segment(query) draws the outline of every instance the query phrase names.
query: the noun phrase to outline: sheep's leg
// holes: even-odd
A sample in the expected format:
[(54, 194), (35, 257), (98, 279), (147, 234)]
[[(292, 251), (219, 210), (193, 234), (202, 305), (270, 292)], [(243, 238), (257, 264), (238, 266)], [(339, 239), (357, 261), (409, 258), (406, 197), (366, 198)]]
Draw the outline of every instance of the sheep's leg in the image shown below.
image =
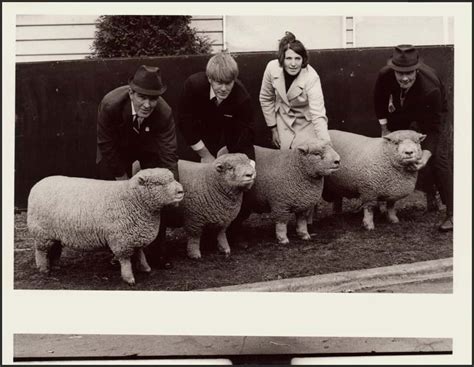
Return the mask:
[(60, 241), (54, 241), (53, 245), (48, 252), (49, 262), (50, 260), (50, 265), (53, 270), (59, 268), (59, 262), (62, 251), (62, 246)]
[(40, 273), (48, 274), (50, 270), (50, 258), (49, 254), (51, 249), (53, 248), (56, 241), (52, 240), (38, 240), (35, 244), (35, 259), (36, 265)]
[(120, 263), (121, 269), (121, 276), (124, 281), (130, 285), (135, 285), (135, 281), (133, 273), (131, 260), (130, 257), (119, 257), (118, 259)]
[(387, 202), (385, 201), (379, 201), (378, 204), (378, 208), (380, 213), (386, 215), (387, 215)]
[(364, 206), (364, 211), (363, 226), (368, 230), (374, 230), (375, 226), (374, 225), (374, 219), (373, 206), (367, 205), (368, 206)]
[(341, 197), (336, 197), (333, 203), (333, 213), (336, 214), (341, 214), (342, 212), (343, 202), (343, 198)]
[(296, 228), (296, 232), (299, 238), (303, 240), (309, 240), (312, 238), (311, 237), (308, 231), (307, 225), (308, 221), (307, 222), (307, 217), (312, 214), (312, 209), (308, 210), (310, 211), (298, 212), (296, 214), (296, 222), (297, 226)]
[(202, 231), (202, 229), (193, 233), (192, 234), (188, 233), (187, 248), (187, 254), (189, 258), (194, 259), (200, 259), (201, 257), (200, 244), (200, 239)]
[(151, 272), (151, 268), (148, 263), (145, 255), (142, 248), (136, 250), (136, 260), (137, 270), (142, 272), (149, 273)]
[(285, 221), (277, 220), (275, 227), (276, 237), (278, 241), (279, 244), (288, 244), (289, 240), (287, 236), (287, 221)]
[(387, 212), (386, 214), (387, 218), (390, 223), (399, 223), (399, 219), (396, 214), (395, 203), (395, 201), (387, 201)]
[(230, 249), (226, 234), (226, 229), (228, 228), (223, 228), (218, 232), (217, 237), (217, 242), (219, 251), (223, 252), (225, 254), (225, 258), (230, 256)]

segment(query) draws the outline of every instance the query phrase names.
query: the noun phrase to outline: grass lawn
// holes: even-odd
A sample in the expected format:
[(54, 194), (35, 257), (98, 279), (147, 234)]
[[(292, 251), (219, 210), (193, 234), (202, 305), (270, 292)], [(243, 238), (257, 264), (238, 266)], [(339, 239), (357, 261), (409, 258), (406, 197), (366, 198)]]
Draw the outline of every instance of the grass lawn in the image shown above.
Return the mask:
[(362, 228), (362, 212), (352, 212), (359, 204), (358, 200), (345, 201), (343, 215), (333, 215), (330, 204), (323, 202), (318, 210), (317, 219), (310, 228), (311, 241), (302, 241), (296, 237), (294, 220), (289, 226), (290, 245), (280, 245), (276, 243), (273, 224), (267, 214), (253, 214), (244, 224), (249, 247), (233, 247), (231, 256), (227, 259), (214, 248), (203, 250), (203, 259), (194, 261), (186, 257), (186, 239), (182, 229), (168, 230), (168, 238), (174, 268), (169, 270), (154, 269), (150, 275), (135, 273), (137, 284), (132, 288), (121, 280), (119, 266), (111, 264), (112, 253), (107, 250), (92, 252), (82, 252), (63, 249), (60, 269), (54, 270), (48, 275), (42, 275), (35, 269), (33, 241), (26, 227), (26, 211), (15, 215), (14, 248), (14, 289), (134, 290), (189, 291), (223, 286), (370, 268), (444, 258), (453, 256), (453, 243), (452, 232), (442, 233), (437, 230), (437, 224), (443, 219), (444, 211), (426, 213), (424, 197), (419, 191), (413, 194), (397, 203), (400, 224), (390, 224), (380, 215), (375, 215), (375, 231), (367, 231)]

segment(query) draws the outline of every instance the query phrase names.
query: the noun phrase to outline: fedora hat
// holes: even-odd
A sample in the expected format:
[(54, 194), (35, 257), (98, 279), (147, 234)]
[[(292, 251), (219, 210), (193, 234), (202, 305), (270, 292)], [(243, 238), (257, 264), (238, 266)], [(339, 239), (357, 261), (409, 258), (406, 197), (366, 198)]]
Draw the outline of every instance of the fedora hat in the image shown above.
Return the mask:
[(393, 51), (392, 58), (387, 61), (387, 65), (396, 71), (403, 72), (408, 72), (416, 70), (421, 64), (421, 60), (418, 55), (418, 53), (414, 46), (410, 45), (400, 45), (395, 47)]
[(133, 91), (146, 95), (155, 96), (161, 95), (167, 90), (167, 86), (163, 84), (161, 79), (160, 70), (158, 67), (152, 66), (141, 65), (137, 70), (134, 76), (129, 79), (129, 85)]

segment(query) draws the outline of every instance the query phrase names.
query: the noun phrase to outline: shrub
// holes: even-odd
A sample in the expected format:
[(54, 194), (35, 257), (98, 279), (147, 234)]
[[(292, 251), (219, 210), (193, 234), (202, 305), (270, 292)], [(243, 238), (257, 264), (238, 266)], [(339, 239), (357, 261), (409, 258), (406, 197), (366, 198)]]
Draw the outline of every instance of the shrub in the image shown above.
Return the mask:
[(195, 30), (190, 27), (191, 16), (100, 16), (96, 22), (95, 39), (91, 47), (92, 51), (91, 58), (97, 58), (124, 57), (157, 56), (196, 54), (208, 54), (211, 49), (211, 43), (207, 36), (198, 36)]

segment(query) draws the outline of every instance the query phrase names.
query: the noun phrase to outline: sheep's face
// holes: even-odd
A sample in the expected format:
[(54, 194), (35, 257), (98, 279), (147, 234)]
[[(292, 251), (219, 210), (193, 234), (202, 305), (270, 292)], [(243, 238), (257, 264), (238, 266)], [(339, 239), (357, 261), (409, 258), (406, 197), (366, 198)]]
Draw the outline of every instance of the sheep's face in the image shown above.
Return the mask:
[(230, 154), (224, 154), (218, 157), (213, 163), (214, 168), (220, 176), (225, 185), (225, 186), (242, 190), (249, 190), (254, 183), (256, 175), (256, 171), (253, 164), (251, 164), (251, 160), (244, 154), (238, 153), (234, 153)]
[(130, 179), (130, 185), (138, 192), (140, 199), (148, 204), (152, 203), (156, 205), (157, 208), (167, 205), (179, 203), (184, 197), (184, 193), (182, 185), (174, 179), (172, 172), (170, 170), (162, 168), (140, 170), (135, 176)]
[(383, 137), (385, 144), (385, 150), (387, 150), (391, 153), (389, 155), (394, 165), (404, 167), (411, 166), (422, 158), (422, 151), (420, 143), (425, 139), (426, 135), (410, 130), (398, 130), (400, 131), (395, 131)]
[(338, 170), (340, 166), (340, 156), (333, 148), (330, 142), (310, 142), (310, 143), (297, 147), (299, 158), (304, 170), (309, 176), (314, 177), (326, 176)]

